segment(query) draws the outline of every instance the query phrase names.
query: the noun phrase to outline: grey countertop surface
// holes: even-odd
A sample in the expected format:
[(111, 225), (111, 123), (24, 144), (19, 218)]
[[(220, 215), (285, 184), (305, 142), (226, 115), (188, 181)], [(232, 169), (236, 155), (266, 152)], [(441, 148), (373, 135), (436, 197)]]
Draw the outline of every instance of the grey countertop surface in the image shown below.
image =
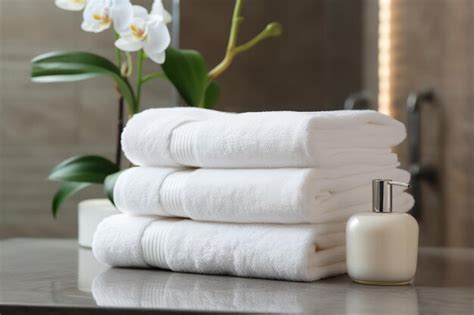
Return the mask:
[(221, 312), (343, 314), (474, 314), (474, 249), (420, 248), (417, 274), (413, 284), (404, 286), (369, 286), (355, 284), (345, 275), (310, 283), (291, 282), (179, 273), (157, 270), (109, 269), (96, 261), (89, 249), (79, 247), (76, 240), (46, 239), (10, 239), (0, 241), (0, 315), (31, 313), (62, 314), (138, 314), (162, 312)]

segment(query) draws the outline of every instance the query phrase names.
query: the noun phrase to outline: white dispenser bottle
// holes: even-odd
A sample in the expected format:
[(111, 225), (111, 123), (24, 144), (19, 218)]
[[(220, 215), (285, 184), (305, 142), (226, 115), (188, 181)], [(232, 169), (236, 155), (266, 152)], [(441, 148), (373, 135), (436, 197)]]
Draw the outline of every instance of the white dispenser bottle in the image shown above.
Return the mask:
[(346, 227), (346, 244), (347, 268), (349, 276), (356, 282), (365, 284), (386, 285), (400, 285), (409, 283), (415, 276), (417, 260), (418, 240), (418, 225), (415, 219), (409, 214), (392, 212), (392, 193), (394, 185), (408, 187), (408, 184), (396, 182), (386, 179), (377, 179), (372, 182), (373, 190), (373, 212), (354, 215), (348, 221)]

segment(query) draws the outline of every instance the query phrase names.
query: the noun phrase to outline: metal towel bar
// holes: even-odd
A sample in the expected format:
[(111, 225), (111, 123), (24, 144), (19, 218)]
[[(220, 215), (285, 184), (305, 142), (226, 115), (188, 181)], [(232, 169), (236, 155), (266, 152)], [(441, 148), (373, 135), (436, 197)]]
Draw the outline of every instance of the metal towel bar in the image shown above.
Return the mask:
[(344, 104), (344, 109), (346, 110), (367, 109), (371, 108), (371, 98), (368, 92), (366, 91), (359, 91), (361, 92), (354, 93), (348, 96), (345, 101)]
[(411, 182), (412, 186), (411, 191), (415, 200), (415, 205), (410, 213), (419, 221), (422, 217), (421, 184), (421, 181), (425, 180), (430, 183), (436, 183), (437, 173), (434, 167), (427, 165), (422, 165), (421, 156), (421, 144), (422, 140), (421, 127), (421, 107), (434, 104), (435, 96), (432, 89), (425, 89), (412, 93), (408, 96), (406, 105), (408, 113), (408, 134), (409, 156), (409, 170), (412, 177)]

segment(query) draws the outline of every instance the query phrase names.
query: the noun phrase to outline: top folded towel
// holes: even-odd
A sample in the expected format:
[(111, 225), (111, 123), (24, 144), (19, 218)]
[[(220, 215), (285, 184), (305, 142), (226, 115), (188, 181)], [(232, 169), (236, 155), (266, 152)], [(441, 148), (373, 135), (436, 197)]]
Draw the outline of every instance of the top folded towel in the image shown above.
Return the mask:
[(359, 163), (377, 165), (384, 165), (392, 163), (397, 160), (396, 155), (391, 153), (390, 148), (404, 140), (406, 133), (404, 125), (393, 118), (371, 110), (314, 112), (261, 112), (234, 114), (205, 109), (186, 107), (147, 110), (134, 116), (128, 123), (122, 135), (122, 145), (126, 156), (134, 165), (151, 166), (185, 166), (215, 168), (256, 168), (279, 167), (333, 167)]

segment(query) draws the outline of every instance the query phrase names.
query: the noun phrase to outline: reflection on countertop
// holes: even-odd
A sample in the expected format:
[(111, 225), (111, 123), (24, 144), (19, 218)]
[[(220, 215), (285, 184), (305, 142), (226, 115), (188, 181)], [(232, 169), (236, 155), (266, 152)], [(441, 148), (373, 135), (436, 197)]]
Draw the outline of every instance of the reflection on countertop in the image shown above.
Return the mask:
[(95, 308), (106, 314), (112, 309), (125, 308), (130, 315), (135, 310), (174, 310), (187, 311), (308, 313), (341, 314), (423, 314), (442, 313), (471, 314), (473, 309), (474, 285), (473, 267), (474, 249), (420, 248), (418, 273), (413, 285), (393, 287), (366, 286), (352, 283), (347, 276), (339, 276), (311, 283), (291, 282), (179, 273), (157, 270), (121, 269), (110, 269), (97, 263), (89, 249), (79, 248), (75, 240), (14, 239), (1, 241), (0, 272), (0, 310), (20, 306), (30, 309), (41, 308)]

